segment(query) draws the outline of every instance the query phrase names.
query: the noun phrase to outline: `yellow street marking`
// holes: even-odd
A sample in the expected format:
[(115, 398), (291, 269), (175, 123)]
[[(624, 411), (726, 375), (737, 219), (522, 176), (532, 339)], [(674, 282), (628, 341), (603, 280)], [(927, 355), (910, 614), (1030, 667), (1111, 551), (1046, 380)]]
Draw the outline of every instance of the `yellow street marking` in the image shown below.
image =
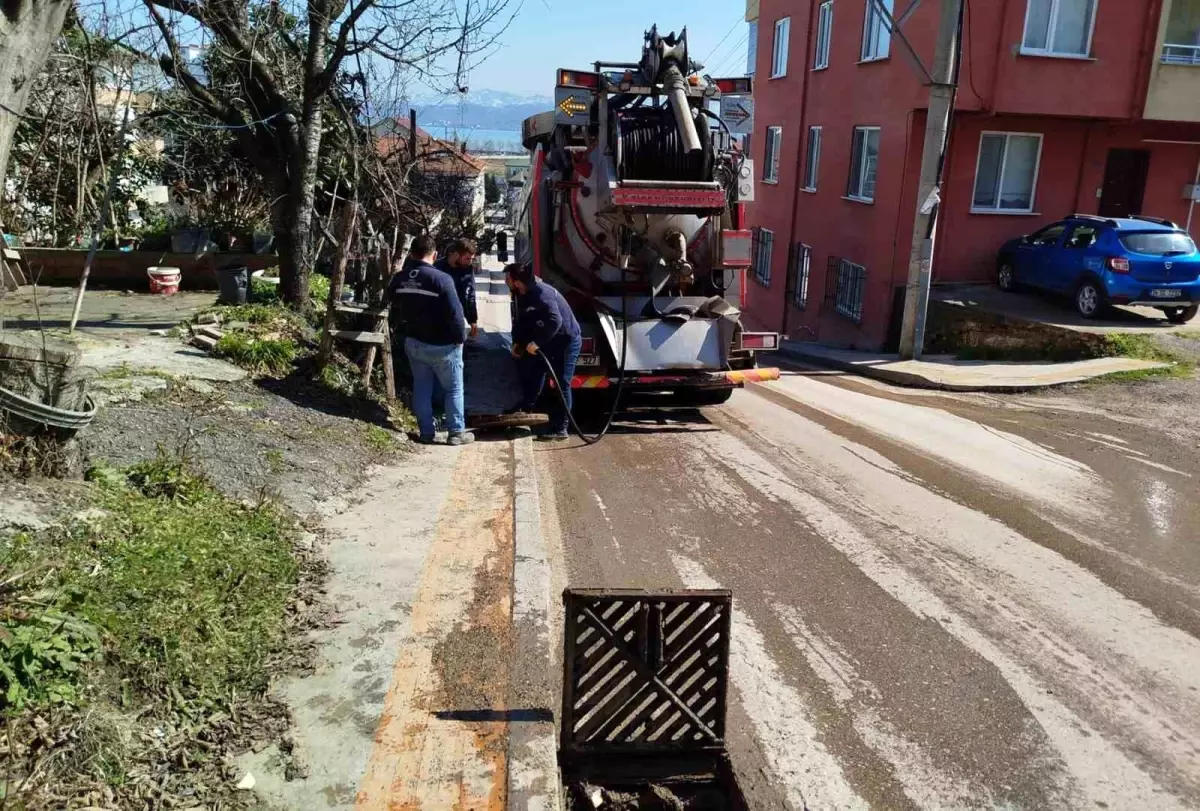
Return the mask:
[(506, 708), (508, 655), (511, 645), (511, 575), (513, 563), (513, 528), (511, 484), (511, 446), (507, 443), (481, 443), (463, 449), (457, 462), (447, 500), (441, 508), (435, 537), (429, 549), (412, 609), (411, 634), (398, 655), (371, 756), (357, 795), (356, 811), (486, 811), (505, 808), (507, 723), (501, 719)]

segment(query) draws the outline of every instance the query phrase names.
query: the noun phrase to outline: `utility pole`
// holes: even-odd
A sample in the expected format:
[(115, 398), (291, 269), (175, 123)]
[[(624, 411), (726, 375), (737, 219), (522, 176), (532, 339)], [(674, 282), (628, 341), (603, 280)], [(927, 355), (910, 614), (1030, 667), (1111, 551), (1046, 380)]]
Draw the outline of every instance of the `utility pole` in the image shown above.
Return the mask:
[(916, 211), (914, 219), (899, 353), (903, 359), (919, 359), (923, 350), (926, 317), (931, 283), (931, 264), (940, 198), (939, 190), (955, 95), (954, 79), (960, 51), (959, 39), (963, 0), (942, 0), (940, 20), (931, 82)]

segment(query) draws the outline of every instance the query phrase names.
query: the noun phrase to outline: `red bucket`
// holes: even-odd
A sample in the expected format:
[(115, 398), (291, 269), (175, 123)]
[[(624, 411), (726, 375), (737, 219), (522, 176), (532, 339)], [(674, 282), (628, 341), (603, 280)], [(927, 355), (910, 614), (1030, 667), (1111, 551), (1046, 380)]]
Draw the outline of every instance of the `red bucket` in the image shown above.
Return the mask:
[(147, 271), (150, 281), (150, 290), (151, 294), (172, 295), (178, 292), (181, 278), (181, 269), (172, 267), (149, 267)]

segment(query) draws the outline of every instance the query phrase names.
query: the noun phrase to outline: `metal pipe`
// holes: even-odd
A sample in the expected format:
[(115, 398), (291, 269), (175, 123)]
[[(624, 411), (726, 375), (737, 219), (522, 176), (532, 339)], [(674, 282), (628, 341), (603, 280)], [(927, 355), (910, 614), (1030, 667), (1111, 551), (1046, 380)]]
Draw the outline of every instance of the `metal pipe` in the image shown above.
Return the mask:
[(686, 81), (678, 67), (672, 64), (667, 67), (664, 76), (664, 85), (677, 125), (684, 151), (689, 154), (701, 151), (702, 147), (688, 101)]
[(1185, 230), (1190, 234), (1196, 202), (1197, 190), (1200, 189), (1200, 158), (1198, 158), (1195, 178), (1190, 201), (1187, 222)]

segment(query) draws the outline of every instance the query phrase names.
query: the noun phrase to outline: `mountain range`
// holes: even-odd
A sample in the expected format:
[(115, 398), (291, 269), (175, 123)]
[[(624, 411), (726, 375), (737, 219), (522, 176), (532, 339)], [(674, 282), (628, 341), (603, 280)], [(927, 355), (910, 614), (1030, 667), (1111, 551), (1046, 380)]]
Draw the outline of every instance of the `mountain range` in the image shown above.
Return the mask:
[(471, 129), (519, 131), (523, 120), (532, 115), (553, 109), (553, 99), (549, 96), (527, 96), (496, 90), (471, 91), (464, 103), (453, 99), (443, 100), (414, 101), (412, 105), (417, 111), (419, 126), (446, 125)]

